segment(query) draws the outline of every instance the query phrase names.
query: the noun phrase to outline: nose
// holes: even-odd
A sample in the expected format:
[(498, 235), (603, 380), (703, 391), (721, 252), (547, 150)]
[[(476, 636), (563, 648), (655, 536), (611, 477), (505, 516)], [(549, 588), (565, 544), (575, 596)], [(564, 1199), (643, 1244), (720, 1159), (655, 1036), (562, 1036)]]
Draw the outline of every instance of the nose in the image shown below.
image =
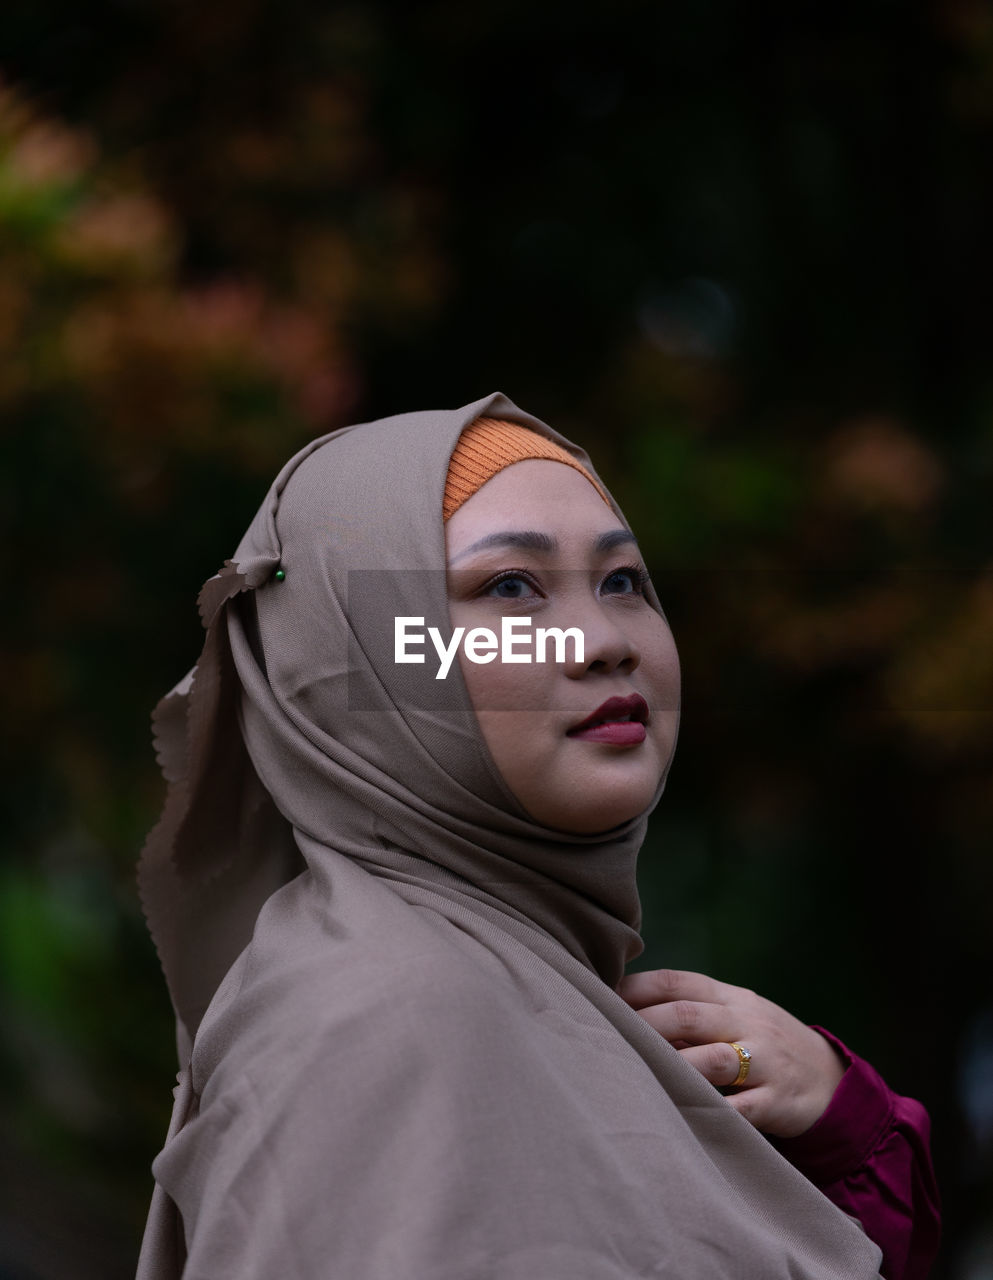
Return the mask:
[(642, 659), (641, 651), (622, 621), (610, 616), (608, 610), (598, 603), (594, 603), (579, 624), (584, 635), (584, 653), (582, 662), (576, 660), (574, 644), (567, 645), (568, 660), (564, 665), (564, 673), (571, 678), (578, 679), (589, 673), (611, 674), (617, 672), (630, 675), (640, 664)]

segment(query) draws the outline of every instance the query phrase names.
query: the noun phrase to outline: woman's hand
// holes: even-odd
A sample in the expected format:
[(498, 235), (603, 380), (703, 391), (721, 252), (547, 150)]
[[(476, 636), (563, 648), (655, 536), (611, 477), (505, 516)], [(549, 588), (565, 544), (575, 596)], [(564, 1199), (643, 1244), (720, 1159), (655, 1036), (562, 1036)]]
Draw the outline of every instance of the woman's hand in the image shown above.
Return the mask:
[(736, 1042), (752, 1054), (747, 1080), (727, 1096), (727, 1101), (760, 1131), (780, 1137), (794, 1137), (810, 1128), (826, 1109), (846, 1067), (826, 1039), (778, 1006), (751, 991), (693, 972), (662, 969), (630, 974), (619, 982), (617, 993), (680, 1052), (714, 1086), (726, 1089), (738, 1075), (740, 1059), (730, 1042)]

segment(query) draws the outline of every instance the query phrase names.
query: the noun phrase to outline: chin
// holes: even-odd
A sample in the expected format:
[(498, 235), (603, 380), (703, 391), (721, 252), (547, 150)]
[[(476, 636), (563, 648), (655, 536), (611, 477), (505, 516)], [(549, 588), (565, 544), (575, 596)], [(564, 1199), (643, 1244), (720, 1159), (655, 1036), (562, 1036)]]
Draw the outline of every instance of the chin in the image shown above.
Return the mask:
[(654, 799), (655, 785), (646, 793), (645, 788), (633, 788), (625, 794), (614, 787), (605, 795), (598, 797), (587, 790), (571, 804), (560, 809), (553, 815), (534, 815), (547, 825), (572, 834), (592, 835), (605, 833), (628, 822), (644, 813)]

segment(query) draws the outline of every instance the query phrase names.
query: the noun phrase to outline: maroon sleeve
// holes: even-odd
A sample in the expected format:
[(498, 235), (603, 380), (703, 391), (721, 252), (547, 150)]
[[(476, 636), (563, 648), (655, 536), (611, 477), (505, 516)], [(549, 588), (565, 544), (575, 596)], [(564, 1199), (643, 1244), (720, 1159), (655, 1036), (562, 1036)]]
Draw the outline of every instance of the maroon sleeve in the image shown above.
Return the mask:
[(780, 1152), (839, 1208), (859, 1220), (868, 1236), (883, 1250), (882, 1274), (885, 1280), (925, 1280), (937, 1253), (940, 1231), (940, 1204), (929, 1148), (930, 1121), (921, 1103), (894, 1093), (872, 1067), (821, 1027), (814, 1027), (837, 1051), (847, 1068), (826, 1111), (808, 1131), (794, 1138), (771, 1140)]

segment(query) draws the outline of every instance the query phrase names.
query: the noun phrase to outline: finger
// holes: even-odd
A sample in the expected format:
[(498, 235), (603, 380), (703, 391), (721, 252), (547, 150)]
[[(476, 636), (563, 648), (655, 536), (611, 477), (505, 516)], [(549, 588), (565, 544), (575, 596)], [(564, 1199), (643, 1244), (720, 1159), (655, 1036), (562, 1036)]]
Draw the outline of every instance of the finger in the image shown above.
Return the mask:
[(719, 1041), (731, 1041), (740, 1033), (741, 1027), (732, 1011), (724, 1005), (678, 1000), (670, 1004), (648, 1006), (637, 1011), (639, 1015), (670, 1042), (681, 1041), (688, 1045), (704, 1045)]
[(726, 1101), (745, 1119), (756, 1128), (764, 1132), (770, 1131), (775, 1113), (775, 1095), (772, 1088), (767, 1085), (750, 1089), (746, 1088), (736, 1093), (726, 1095)]
[(737, 1078), (741, 1064), (737, 1053), (730, 1043), (714, 1042), (702, 1045), (695, 1045), (680, 1051), (682, 1057), (692, 1065), (712, 1084), (718, 1088), (729, 1088)]
[(633, 973), (622, 978), (616, 989), (619, 995), (636, 1010), (650, 1005), (682, 1000), (722, 1003), (727, 999), (727, 985), (701, 973), (669, 969), (656, 969)]

